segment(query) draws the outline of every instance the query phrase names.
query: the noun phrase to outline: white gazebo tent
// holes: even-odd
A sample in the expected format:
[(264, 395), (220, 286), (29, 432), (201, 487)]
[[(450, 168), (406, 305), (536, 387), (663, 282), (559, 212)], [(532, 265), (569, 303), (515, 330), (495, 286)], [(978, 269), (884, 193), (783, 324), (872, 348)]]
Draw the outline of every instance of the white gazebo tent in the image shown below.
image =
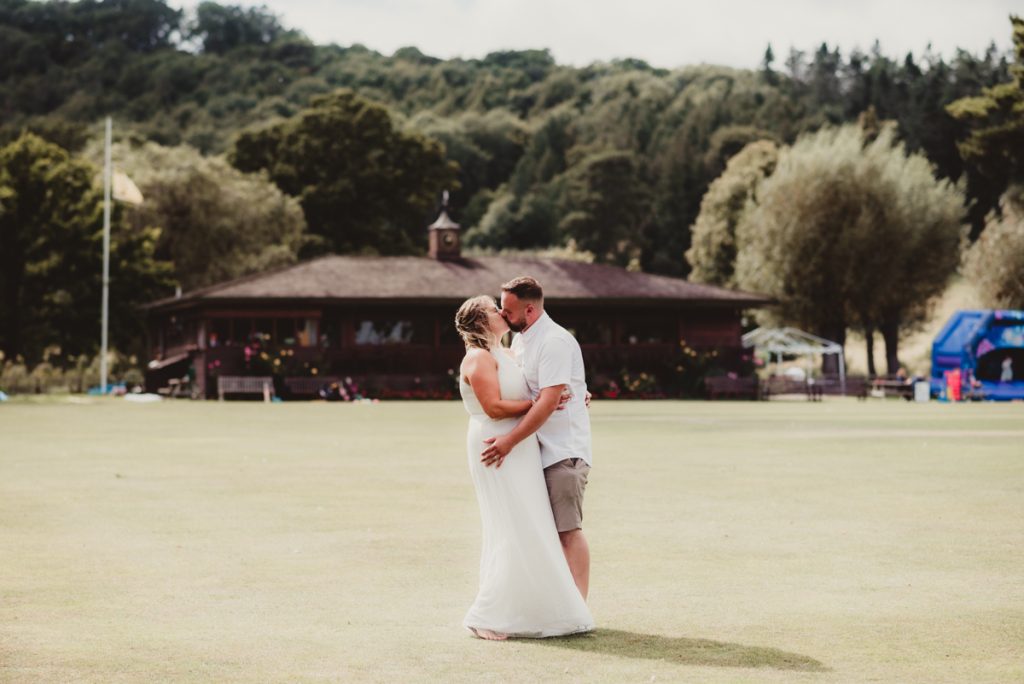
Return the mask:
[(769, 358), (775, 358), (777, 363), (781, 362), (783, 354), (814, 357), (829, 354), (838, 354), (839, 381), (842, 393), (846, 392), (846, 380), (843, 348), (840, 344), (792, 327), (774, 328), (760, 327), (742, 336), (742, 343), (745, 348), (755, 348), (769, 354)]

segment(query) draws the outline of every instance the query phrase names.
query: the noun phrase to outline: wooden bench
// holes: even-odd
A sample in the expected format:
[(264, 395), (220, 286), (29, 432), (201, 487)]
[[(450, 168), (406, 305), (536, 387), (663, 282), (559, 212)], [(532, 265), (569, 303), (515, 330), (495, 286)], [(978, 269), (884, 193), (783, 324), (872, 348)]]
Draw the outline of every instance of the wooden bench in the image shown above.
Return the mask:
[(885, 398), (894, 396), (909, 400), (913, 398), (913, 383), (907, 379), (892, 377), (879, 376), (871, 380), (871, 386), (870, 393), (872, 397)]
[(822, 395), (849, 396), (854, 396), (862, 400), (867, 398), (869, 386), (869, 382), (867, 376), (857, 375), (846, 376), (844, 384), (837, 375), (829, 374), (815, 379), (815, 386)]
[(217, 383), (219, 400), (223, 402), (225, 394), (262, 394), (264, 401), (269, 403), (275, 395), (273, 378), (269, 376), (218, 376)]
[(867, 395), (867, 379), (860, 376), (848, 376), (843, 384), (837, 376), (829, 376), (817, 377), (806, 380), (801, 380), (779, 376), (774, 376), (767, 379), (762, 385), (762, 398), (767, 399), (774, 395), (805, 395), (808, 401), (821, 401), (824, 395), (843, 396), (855, 396), (863, 400)]
[(756, 399), (758, 395), (758, 380), (757, 376), (747, 377), (712, 376), (705, 378), (704, 382), (709, 400), (723, 399)]

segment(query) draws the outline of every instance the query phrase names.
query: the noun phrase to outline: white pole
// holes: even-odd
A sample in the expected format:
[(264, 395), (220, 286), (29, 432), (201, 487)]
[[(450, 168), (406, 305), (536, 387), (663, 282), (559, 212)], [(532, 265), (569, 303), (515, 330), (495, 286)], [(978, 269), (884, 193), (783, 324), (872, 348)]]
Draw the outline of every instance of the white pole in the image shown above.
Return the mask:
[(841, 387), (842, 396), (846, 396), (846, 385), (844, 352), (844, 348), (841, 347), (839, 352), (839, 372)]
[(111, 118), (107, 116), (105, 130), (104, 200), (103, 216), (104, 228), (103, 245), (102, 304), (101, 322), (100, 379), (101, 393), (106, 396), (108, 381), (108, 366), (107, 361), (108, 339), (109, 305), (109, 260), (110, 238), (111, 194), (111, 163), (112, 125)]

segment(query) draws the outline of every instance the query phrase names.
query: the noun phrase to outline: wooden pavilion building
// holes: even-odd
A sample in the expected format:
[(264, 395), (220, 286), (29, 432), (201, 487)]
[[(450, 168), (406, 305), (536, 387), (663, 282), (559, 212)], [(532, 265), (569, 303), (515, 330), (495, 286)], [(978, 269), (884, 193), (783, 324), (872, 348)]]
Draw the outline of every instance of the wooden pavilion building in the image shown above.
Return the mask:
[(535, 277), (545, 289), (545, 306), (551, 317), (574, 333), (582, 346), (591, 385), (597, 390), (621, 377), (622, 372), (657, 374), (686, 350), (717, 351), (717, 361), (725, 371), (737, 365), (741, 351), (741, 311), (768, 303), (762, 296), (604, 265), (548, 258), (516, 256), (462, 257), (459, 228), (444, 210), (428, 231), (429, 248), (427, 257), (326, 256), (269, 272), (252, 275), (155, 302), (146, 307), (152, 358), (147, 375), (147, 390), (154, 391), (188, 374), (197, 396), (216, 397), (218, 376), (273, 375), (278, 393), (312, 397), (329, 379), (349, 377), (371, 397), (444, 397), (456, 394), (455, 378), (464, 350), (453, 324), (455, 311), (466, 298), (480, 294), (499, 295), (501, 284), (523, 274)]

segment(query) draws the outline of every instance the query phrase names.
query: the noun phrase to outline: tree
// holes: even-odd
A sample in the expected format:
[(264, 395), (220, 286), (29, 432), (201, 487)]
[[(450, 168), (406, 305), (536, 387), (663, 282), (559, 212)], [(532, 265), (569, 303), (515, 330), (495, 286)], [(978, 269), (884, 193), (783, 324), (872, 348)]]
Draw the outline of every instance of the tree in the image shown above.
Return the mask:
[(79, 153), (88, 141), (90, 132), (87, 126), (56, 117), (33, 117), (23, 122), (19, 125), (10, 125), (0, 126), (0, 145), (5, 145), (20, 137), (25, 131), (30, 132), (49, 142), (56, 144), (71, 153)]
[(884, 127), (873, 141), (866, 143), (862, 129), (854, 124), (807, 135), (781, 151), (775, 172), (760, 184), (756, 203), (737, 226), (738, 250), (736, 276), (739, 286), (776, 297), (781, 318), (843, 344), (848, 326), (857, 325), (869, 332), (880, 328), (885, 340), (889, 373), (899, 369), (898, 344), (900, 331), (924, 319), (930, 301), (942, 292), (957, 264), (963, 206), (962, 192), (948, 181), (937, 181), (925, 156), (908, 153), (896, 140), (892, 127)]
[(555, 62), (548, 49), (538, 50), (533, 49), (517, 51), (498, 51), (487, 54), (482, 61), (483, 64), (498, 66), (505, 68), (519, 70), (525, 73), (530, 81), (538, 81), (544, 78), (555, 66)]
[(270, 44), (285, 33), (277, 18), (263, 7), (224, 6), (214, 2), (204, 1), (197, 6), (195, 20), (189, 28), (190, 38), (200, 41), (204, 52), (221, 54), (242, 46)]
[(761, 64), (761, 76), (765, 82), (774, 85), (778, 83), (778, 76), (772, 66), (775, 60), (775, 55), (770, 42), (766, 48)]
[[(428, 112), (421, 112), (409, 122), (409, 128), (444, 143), (447, 158), (457, 163), (459, 168), (458, 179), (460, 190), (451, 198), (457, 217), (464, 230), (474, 228), (482, 217), (482, 213), (466, 212), (480, 193), (488, 195), (506, 181), (522, 156), (529, 138), (529, 130), (525, 124), (506, 110), (496, 109), (482, 115), (475, 112), (468, 112), (456, 117), (441, 117)], [(486, 204), (481, 208), (486, 211)]]
[[(223, 158), (203, 156), (192, 148), (185, 146), (170, 148), (151, 143), (139, 144), (117, 143), (111, 153), (119, 169), (125, 171), (138, 185), (145, 199), (142, 206), (125, 210), (126, 221), (137, 230), (159, 226), (160, 236), (156, 244), (156, 257), (173, 263), (175, 279), (186, 289), (194, 289), (251, 273), (294, 263), (308, 239), (305, 235), (305, 220), (297, 200), (286, 195), (263, 174), (245, 174), (230, 166)], [(87, 153), (93, 160), (101, 159), (102, 149), (97, 143)]]
[(995, 185), (998, 195), (1010, 184), (1024, 182), (1024, 19), (1015, 16), (1011, 18), (1016, 62), (1011, 68), (1012, 81), (982, 89), (981, 95), (962, 98), (949, 105), (946, 110), (955, 118), (968, 126), (970, 134), (957, 145), (964, 160), (975, 167)]
[(776, 144), (780, 142), (778, 136), (771, 132), (747, 125), (726, 125), (715, 130), (708, 140), (708, 150), (704, 156), (704, 168), (707, 173), (717, 178), (725, 169), (728, 162), (748, 145), (757, 141), (768, 141)]
[(228, 159), (242, 171), (253, 172), (265, 169), (271, 179), (286, 193), (300, 200), (310, 232), (323, 238), (328, 249), (340, 253), (366, 251), (387, 254), (419, 253), (425, 250), (424, 231), (442, 189), (454, 188), (457, 166), (445, 159), (442, 145), (430, 139), (397, 130), (387, 109), (345, 89), (312, 99), (311, 106), (291, 119), (239, 135)]
[[(32, 360), (40, 358), (44, 348), (57, 343), (64, 354), (76, 354), (94, 349), (98, 345), (102, 258), (102, 194), (93, 181), (99, 176), (96, 168), (32, 134), (26, 134), (0, 150), (0, 348), (9, 356), (21, 354)], [(127, 231), (116, 210), (112, 222), (111, 251), (111, 332), (114, 345), (136, 348), (142, 335), (136, 306), (166, 293), (171, 285), (169, 266), (153, 257), (157, 230)]]
[[(466, 233), (466, 245), (497, 249), (532, 249), (552, 246), (559, 241), (559, 223), (565, 212), (565, 180), (563, 176), (569, 164), (567, 156), (575, 141), (570, 130), (571, 118), (565, 113), (543, 117), (518, 153), (516, 162), (507, 181), (495, 189), (488, 205), (481, 214), (480, 224)], [(510, 128), (509, 132), (519, 137), (523, 132)]]
[[(558, 65), (546, 51), (496, 52), (482, 59), (434, 59), (410, 47), (386, 56), (362, 46), (316, 45), (282, 25), (264, 9), (207, 3), (189, 25), (162, 0), (1, 1), (0, 12), (0, 143), (14, 138), (26, 127), (38, 132), (43, 117), (91, 126), (105, 114), (162, 145), (190, 144), (206, 154), (226, 151), (240, 130), (296, 116), (315, 97), (345, 86), (409, 119), (398, 127), (439, 138), (447, 147), (448, 160), (460, 163), (463, 188), (452, 195), (462, 224), (480, 229), (486, 216), (493, 230), (473, 233), (495, 248), (514, 246), (492, 243), (506, 235), (518, 245), (559, 239), (558, 225), (568, 211), (566, 174), (593, 155), (611, 151), (629, 151), (652, 183), (640, 258), (644, 270), (681, 276), (687, 273), (685, 254), (705, 190), (724, 168), (725, 161), (744, 144), (766, 135), (784, 144), (823, 126), (852, 121), (873, 105), (880, 119), (898, 121), (900, 136), (910, 152), (923, 151), (936, 166), (938, 178), (966, 179), (967, 207), (975, 234), (1006, 188), (962, 160), (955, 144), (970, 125), (947, 114), (946, 104), (1011, 79), (1007, 59), (994, 47), (975, 54), (960, 49), (947, 62), (932, 54), (886, 56), (878, 44), (868, 52), (843, 55), (829, 45), (786, 53), (768, 45), (760, 69), (742, 70), (704, 65), (666, 71), (629, 58), (577, 68)], [(75, 131), (50, 128), (48, 140), (74, 145)], [(313, 225), (312, 198), (303, 204)]]
[(692, 228), (692, 246), (685, 254), (691, 267), (690, 280), (730, 287), (735, 286), (736, 228), (754, 198), (760, 183), (774, 171), (778, 156), (778, 147), (772, 141), (757, 141), (749, 144), (728, 161), (725, 172), (711, 184), (701, 203), (700, 213)]
[(582, 250), (594, 253), (597, 261), (613, 263), (625, 266), (639, 257), (644, 223), (648, 216), (648, 197), (635, 156), (627, 152), (604, 152), (585, 159), (570, 175), (568, 195), (573, 209), (562, 219), (560, 227), (564, 234)]
[(992, 214), (987, 226), (973, 246), (966, 250), (963, 268), (964, 277), (972, 283), (987, 305), (997, 308), (1024, 309), (1024, 188), (1015, 185), (1003, 198), (1001, 216)]

